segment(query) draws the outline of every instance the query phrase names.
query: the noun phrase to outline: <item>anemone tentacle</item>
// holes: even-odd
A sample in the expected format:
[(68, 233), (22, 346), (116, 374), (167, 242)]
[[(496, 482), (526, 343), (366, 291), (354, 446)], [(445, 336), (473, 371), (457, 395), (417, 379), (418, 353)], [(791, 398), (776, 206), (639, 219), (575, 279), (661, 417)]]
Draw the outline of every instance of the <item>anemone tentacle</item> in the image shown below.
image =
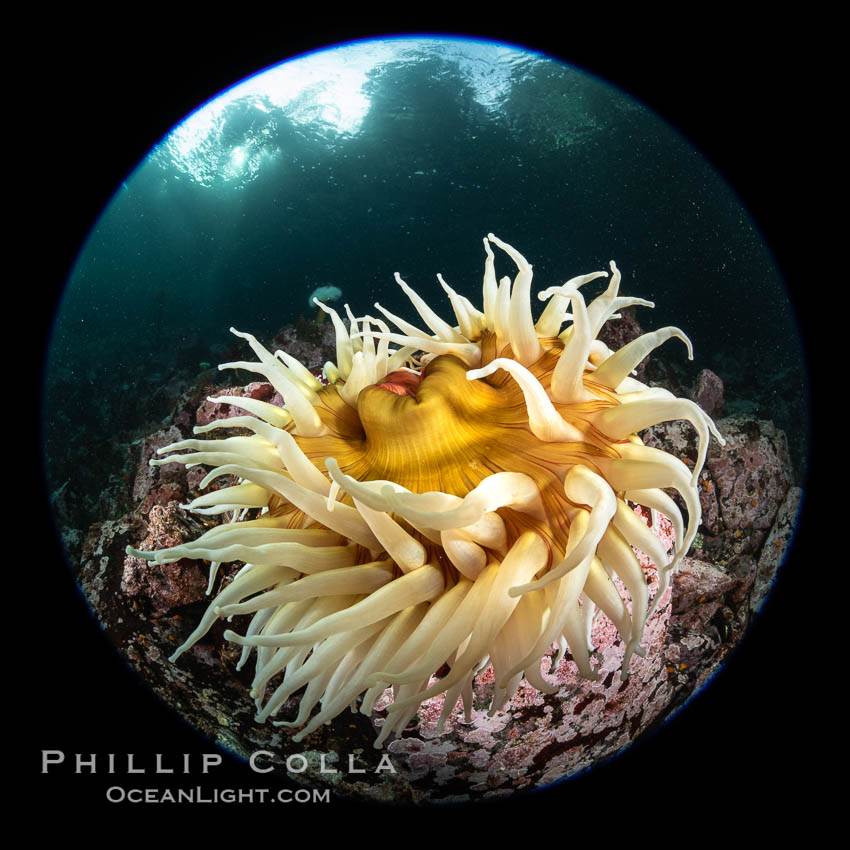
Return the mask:
[[(692, 344), (678, 327), (647, 333), (615, 352), (595, 338), (604, 324), (626, 306), (654, 306), (649, 301), (620, 295), (621, 273), (612, 260), (605, 291), (589, 302), (579, 290), (609, 272), (595, 270), (539, 292), (546, 306), (536, 322), (532, 314), (532, 266), (516, 248), (487, 234), (481, 310), (438, 276), (457, 325), (445, 320), (398, 274), (394, 275), (427, 331), (375, 304), (384, 319), (338, 312), (314, 299), (333, 322), (337, 360), (324, 365), (325, 384), (286, 352), (271, 353), (250, 334), (230, 329), (249, 344), (259, 361), (225, 363), (219, 368), (246, 368), (264, 375), (284, 399), (285, 408), (228, 394), (212, 399), (245, 412), (195, 429), (196, 437), (161, 448), (153, 466), (175, 462), (212, 467), (201, 485), (232, 475), (237, 482), (200, 496), (184, 508), (204, 514), (233, 513), (232, 520), (169, 550), (127, 552), (159, 565), (191, 557), (211, 561), (210, 588), (220, 563), (240, 560), (247, 565), (215, 597), (172, 661), (199, 642), (219, 617), (253, 615), (244, 635), (228, 629), (224, 638), (243, 647), (238, 668), (256, 655), (251, 692), (260, 722), (277, 716), (292, 694), (304, 687), (296, 717), (276, 721), (299, 741), (351, 705), (368, 715), (388, 687), (395, 695), (375, 745), (402, 731), (424, 700), (445, 693), (440, 730), (460, 702), (470, 723), (475, 675), (491, 664), (496, 678), (490, 713), (504, 708), (523, 678), (543, 692), (554, 693), (539, 661), (553, 650), (552, 663), (574, 663), (582, 677), (599, 678), (591, 660), (590, 625), (598, 610), (614, 624), (625, 646), (621, 676), (627, 676), (633, 656), (643, 656), (643, 628), (696, 534), (701, 512), (696, 486), (710, 437), (723, 441), (712, 420), (694, 403), (641, 383), (630, 374), (645, 356), (672, 335)], [(696, 468), (642, 444), (636, 432), (667, 419), (687, 419), (700, 437)], [(629, 502), (666, 515), (676, 540), (670, 554)], [(497, 282), (494, 245), (513, 261), (517, 275)], [(635, 552), (643, 552), (656, 566), (659, 587), (653, 597)], [(686, 507), (687, 519), (662, 488), (677, 489)], [(215, 438), (219, 429), (241, 429), (244, 435)]]

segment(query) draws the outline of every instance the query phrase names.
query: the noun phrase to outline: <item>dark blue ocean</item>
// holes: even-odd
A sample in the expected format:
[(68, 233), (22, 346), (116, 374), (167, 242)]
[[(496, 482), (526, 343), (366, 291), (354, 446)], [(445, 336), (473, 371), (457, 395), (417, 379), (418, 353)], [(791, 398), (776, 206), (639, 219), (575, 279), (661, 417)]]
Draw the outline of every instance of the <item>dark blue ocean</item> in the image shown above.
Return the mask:
[[(54, 323), (44, 380), (44, 438), (49, 486), (96, 487), (99, 470), (88, 481), (76, 447), (157, 424), (169, 411), (162, 387), (181, 375), (187, 380), (216, 364), (234, 343), (230, 326), (268, 339), (285, 323), (316, 319), (307, 297), (318, 285), (335, 284), (356, 315), (373, 312), (374, 301), (411, 319), (412, 309), (392, 277), (396, 271), (447, 319), (452, 315), (435, 275), (480, 304), (484, 235), (491, 231), (520, 250), (533, 265), (537, 290), (616, 262), (623, 273), (621, 293), (653, 300), (656, 309), (639, 308), (637, 318), (646, 331), (674, 324), (691, 336), (696, 358), (688, 364), (684, 347), (672, 340), (657, 354), (688, 375), (709, 367), (726, 383), (727, 412), (749, 412), (785, 428), (797, 471), (803, 472), (808, 451), (804, 365), (795, 318), (769, 247), (736, 194), (690, 140), (628, 95), (585, 73), (537, 54), (473, 42), (405, 41), (373, 48), (362, 44), (287, 64), (279, 77), (270, 75), (212, 102), (164, 138), (120, 185), (94, 225), (70, 273)], [(497, 256), (497, 275), (516, 273), (508, 258)]]

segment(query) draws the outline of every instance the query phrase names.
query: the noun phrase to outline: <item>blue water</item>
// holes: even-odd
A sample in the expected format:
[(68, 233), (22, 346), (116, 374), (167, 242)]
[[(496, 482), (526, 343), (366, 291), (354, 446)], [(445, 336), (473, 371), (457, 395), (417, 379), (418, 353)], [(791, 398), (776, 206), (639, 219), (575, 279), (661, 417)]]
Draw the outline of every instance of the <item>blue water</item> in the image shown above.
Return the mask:
[[(683, 348), (670, 342), (663, 355), (683, 369), (711, 368), (723, 378), (735, 403), (786, 428), (798, 469), (807, 455), (802, 355), (795, 320), (768, 248), (734, 192), (695, 148), (664, 121), (621, 92), (575, 69), (538, 55), (478, 44), (405, 42), (391, 49), (360, 46), (338, 49), (323, 72), (307, 79), (302, 59), (287, 66), (302, 88), (290, 92), (280, 78), (228, 96), (164, 139), (119, 187), (82, 249), (68, 280), (53, 334), (44, 386), (53, 414), (45, 433), (51, 484), (84, 476), (69, 443), (142, 427), (169, 413), (162, 387), (176, 375), (195, 375), (234, 344), (230, 325), (266, 338), (297, 317), (313, 318), (306, 305), (311, 290), (322, 284), (338, 285), (357, 316), (372, 311), (375, 300), (410, 318), (410, 306), (392, 278), (396, 271), (447, 318), (451, 315), (435, 274), (478, 303), (484, 256), (481, 239), (489, 231), (514, 245), (533, 263), (538, 289), (616, 262), (623, 272), (622, 292), (654, 300), (657, 308), (637, 313), (646, 330), (673, 324), (687, 331), (695, 346), (695, 362), (687, 365)], [(338, 89), (333, 74), (349, 64), (359, 73)], [(76, 404), (81, 391), (96, 394), (96, 404)], [(498, 274), (514, 273), (503, 259)]]

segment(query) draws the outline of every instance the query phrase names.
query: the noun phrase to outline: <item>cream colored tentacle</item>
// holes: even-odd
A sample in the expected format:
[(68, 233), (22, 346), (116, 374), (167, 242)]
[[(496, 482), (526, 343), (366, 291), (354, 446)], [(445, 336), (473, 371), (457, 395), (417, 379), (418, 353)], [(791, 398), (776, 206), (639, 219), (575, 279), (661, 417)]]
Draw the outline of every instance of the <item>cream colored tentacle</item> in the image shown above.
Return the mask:
[(344, 380), (348, 378), (352, 367), (353, 348), (349, 334), (336, 310), (325, 305), (321, 302), (314, 298), (314, 302), (317, 306), (331, 317), (334, 326), (337, 360), (336, 367), (340, 377)]
[[(277, 449), (278, 456), (297, 483), (320, 494), (327, 495), (329, 488), (329, 482), (307, 457), (289, 432), (272, 426), (252, 417), (235, 417), (229, 419), (217, 420), (205, 426), (197, 426), (193, 429), (195, 433), (204, 433), (221, 427), (241, 427), (253, 430)], [(210, 441), (198, 441), (202, 443)]]
[[(273, 445), (261, 436), (236, 436), (221, 440), (208, 440), (186, 439), (156, 450), (159, 455), (187, 449), (193, 450), (191, 454), (173, 454), (166, 458), (151, 459), (148, 464), (153, 467), (175, 462), (181, 463), (189, 467), (201, 464), (216, 466), (234, 462), (249, 463), (254, 466), (274, 470), (279, 468), (279, 457)], [(266, 424), (254, 419), (260, 426)]]
[[(289, 617), (285, 614), (275, 615), (261, 633), (266, 636), (306, 628), (324, 617), (341, 610), (359, 600), (361, 596), (341, 595), (334, 595), (305, 600), (291, 604), (296, 607)], [(269, 681), (280, 672), (285, 670), (284, 679), (302, 664), (312, 647), (303, 648), (296, 645), (285, 647), (268, 647), (250, 643), (245, 646), (255, 646), (258, 653), (271, 653), (262, 664), (257, 666), (250, 693), (251, 697), (256, 700), (259, 709)], [(284, 606), (280, 611), (290, 611), (290, 606)]]
[(355, 506), (387, 553), (400, 568), (405, 573), (423, 566), (427, 559), (427, 552), (424, 546), (407, 532), (385, 512), (376, 511), (355, 499)]
[(229, 368), (243, 368), (264, 374), (283, 398), (286, 406), (295, 421), (296, 433), (308, 436), (319, 436), (328, 432), (313, 406), (315, 395), (310, 393), (291, 376), (287, 372), (286, 367), (270, 354), (256, 339), (253, 335), (230, 328), (233, 334), (246, 340), (260, 359), (260, 363), (247, 363), (243, 362), (222, 364), (217, 368), (221, 370)]
[(687, 345), (689, 361), (693, 359), (693, 352), (692, 345), (689, 339), (680, 329), (673, 327), (667, 327), (656, 331), (642, 335), (617, 351), (596, 370), (593, 377), (594, 381), (612, 389), (616, 389), (651, 351), (672, 337), (677, 337)]
[(584, 592), (587, 596), (600, 610), (604, 612), (617, 629), (623, 642), (627, 644), (633, 632), (632, 619), (620, 594), (597, 556), (592, 562), (584, 588)]
[(538, 300), (548, 302), (536, 325), (536, 330), (539, 337), (553, 337), (559, 334), (562, 325), (567, 316), (570, 300), (564, 293), (578, 288), (593, 280), (608, 276), (603, 270), (572, 278), (562, 285), (549, 288), (538, 293)]
[(674, 535), (674, 552), (682, 548), (684, 529), (684, 522), (680, 510), (671, 497), (659, 489), (643, 489), (641, 490), (629, 490), (624, 493), (624, 498), (635, 503), (659, 512), (668, 518), (672, 524)]
[(384, 486), (381, 494), (394, 512), (414, 522), (440, 531), (469, 526), (479, 521), (485, 513), (509, 506), (543, 520), (545, 516), (539, 489), (533, 479), (522, 473), (501, 472), (487, 477), (464, 497), (458, 506), (447, 510), (435, 511), (430, 508), (432, 494), (417, 494), (394, 491), (391, 486)]
[[(275, 637), (278, 646), (314, 642), (387, 617), (406, 607), (435, 598), (444, 587), (443, 571), (432, 565), (426, 565), (384, 585), (359, 602), (347, 609), (328, 616), (306, 629)], [(226, 632), (224, 636), (239, 643), (243, 638), (232, 632)], [(261, 636), (252, 640), (258, 643), (265, 639)]]
[(437, 274), (437, 278), (449, 298), (459, 324), (460, 333), (465, 337), (471, 340), (476, 339), (487, 326), (485, 314), (478, 311), (466, 297), (458, 294), (453, 288), (446, 283), (441, 274)]
[(641, 566), (628, 542), (615, 526), (608, 529), (599, 544), (598, 553), (604, 566), (614, 571), (626, 587), (632, 602), (632, 630), (627, 642), (620, 678), (627, 676), (631, 656), (634, 652), (640, 655), (646, 654), (639, 646), (648, 612), (649, 597), (647, 584)]
[(278, 349), (274, 352), (274, 356), (283, 361), (295, 380), (302, 385), (307, 392), (313, 394), (318, 393), (322, 388), (322, 382), (314, 375), (298, 360), (287, 352)]
[[(578, 601), (585, 583), (593, 552), (589, 550), (583, 553), (579, 551), (579, 560), (563, 577), (550, 583), (544, 588), (547, 604), (550, 611), (550, 621), (537, 642), (526, 656), (507, 671), (495, 684), (504, 688), (507, 679), (526, 669), (549, 649), (564, 630), (564, 621), (569, 612), (578, 607)], [(582, 541), (586, 540), (590, 513), (580, 509), (573, 518), (570, 526), (568, 543), (565, 552), (564, 561), (568, 561), (575, 552)]]
[(585, 438), (581, 431), (563, 419), (557, 411), (537, 378), (527, 369), (515, 360), (504, 358), (496, 358), (484, 367), (476, 370), (471, 370), (466, 373), (467, 380), (476, 380), (490, 375), (499, 369), (507, 371), (520, 387), (523, 393), (529, 418), (529, 427), (538, 439), (548, 442), (582, 442)]
[(187, 505), (180, 505), (181, 508), (205, 515), (214, 515), (241, 508), (258, 508), (267, 506), (272, 494), (269, 489), (254, 483), (246, 482), (211, 492), (200, 496)]
[(173, 662), (182, 654), (204, 636), (209, 629), (218, 618), (217, 609), (226, 604), (262, 590), (272, 585), (288, 572), (288, 568), (279, 566), (262, 565), (257, 566), (246, 572), (242, 573), (220, 592), (218, 596), (211, 602), (197, 627), (180, 647), (168, 659)]
[(467, 649), (444, 678), (421, 693), (407, 700), (395, 701), (389, 710), (391, 714), (401, 710), (416, 698), (419, 702), (447, 689), (463, 678), (471, 667), (477, 665), (495, 636), (513, 612), (519, 601), (507, 593), (512, 584), (529, 579), (542, 568), (549, 556), (548, 547), (539, 535), (529, 531), (522, 534), (508, 552), (497, 571), (487, 604), (476, 625)]
[(721, 444), (726, 444), (710, 417), (694, 402), (687, 399), (656, 399), (643, 400), (604, 409), (591, 416), (591, 422), (611, 439), (620, 440), (651, 426), (663, 421), (684, 419), (690, 422), (696, 430), (699, 438), (698, 456), (691, 479), (691, 486), (696, 485), (699, 474), (703, 467), (708, 450), (709, 430)]
[(670, 567), (672, 571), (690, 547), (697, 532), (701, 516), (701, 507), (697, 490), (691, 483), (692, 473), (679, 459), (660, 450), (646, 446), (625, 443), (617, 445), (622, 459), (599, 459), (599, 464), (616, 491), (627, 491), (671, 487), (679, 491), (685, 503), (689, 517), (681, 548), (676, 554)]
[(532, 280), (532, 267), (521, 253), (511, 246), (489, 233), (488, 240), (495, 243), (511, 257), (517, 266), (518, 273), (513, 285), (510, 302), (508, 329), (512, 350), (517, 361), (526, 367), (541, 357), (542, 349), (538, 341), (531, 311), (530, 289)]
[[(253, 612), (269, 606), (278, 606), (308, 598), (344, 594), (358, 595), (372, 593), (392, 580), (392, 569), (389, 560), (354, 566), (348, 566), (308, 575), (281, 588), (267, 591), (243, 602), (217, 606), (216, 611), (220, 616), (229, 617)], [(281, 644), (273, 643), (273, 637), (260, 636), (251, 636), (258, 641), (256, 645), (277, 646)]]
[(285, 408), (276, 406), (260, 400), (248, 397), (230, 396), (219, 396), (217, 397), (207, 397), (207, 401), (212, 403), (232, 405), (248, 412), (277, 428), (286, 428), (292, 421), (292, 416)]
[[(378, 685), (410, 683), (428, 677), (443, 664), (448, 657), (469, 635), (480, 618), (490, 596), (490, 592), (499, 569), (498, 562), (493, 561), (474, 582), (463, 581), (449, 592), (450, 600), (444, 603), (442, 598), (435, 605), (436, 610), (432, 618), (427, 618), (420, 627), (423, 633), (416, 632), (407, 646), (402, 648), (383, 671), (377, 671), (370, 678), (371, 684)], [(422, 638), (427, 635), (431, 640), (427, 642)]]
[(616, 496), (605, 479), (582, 466), (576, 465), (571, 468), (564, 480), (564, 492), (574, 504), (591, 505), (586, 534), (574, 549), (562, 562), (536, 581), (510, 589), (510, 596), (516, 596), (542, 588), (566, 574), (584, 561), (588, 554), (593, 553), (616, 511)]
[(562, 404), (579, 403), (594, 399), (593, 395), (584, 387), (583, 376), (587, 364), (592, 339), (590, 326), (584, 299), (578, 291), (566, 291), (562, 293), (572, 301), (574, 324), (559, 337), (565, 342), (565, 346), (559, 358), (551, 379), (550, 390), (554, 400)]
[(498, 286), (495, 273), (494, 256), (487, 237), (484, 237), (483, 242), (486, 255), (483, 283), (483, 307), (488, 329), (495, 332), (495, 320), (497, 308)]
[(408, 297), (424, 322), (442, 342), (465, 345), (469, 344), (469, 339), (455, 330), (446, 322), (439, 317), (427, 304), (401, 277), (397, 271), (394, 276), (396, 281)]
[[(337, 715), (365, 689), (370, 672), (380, 666), (410, 634), (421, 621), (428, 606), (424, 603), (415, 606), (411, 606), (398, 613), (386, 627), (378, 634), (357, 666), (356, 673), (351, 674), (332, 699), (328, 699), (327, 692), (323, 700), (321, 711), (312, 718), (309, 724), (294, 737), (294, 741), (299, 742), (317, 728)], [(329, 682), (328, 692), (333, 685)]]
[[(340, 659), (349, 651), (374, 635), (382, 626), (382, 618), (331, 636), (315, 649), (309, 659), (297, 670), (284, 676), (283, 681), (256, 716), (257, 722), (263, 722), (275, 714), (295, 691), (307, 684), (311, 692), (310, 696), (318, 700)], [(224, 637), (240, 644), (240, 636), (228, 630)], [(302, 698), (302, 706), (310, 701)]]
[(387, 334), (381, 332), (374, 334), (375, 338), (388, 340), (402, 346), (409, 346), (415, 349), (431, 353), (437, 355), (452, 354), (463, 360), (469, 367), (475, 367), (480, 364), (481, 352), (478, 344), (467, 342), (449, 342), (427, 337), (413, 337), (393, 333)]
[(345, 504), (336, 504), (331, 512), (327, 506), (327, 499), (319, 494), (300, 486), (293, 480), (281, 474), (233, 465), (227, 465), (218, 468), (209, 473), (201, 483), (204, 488), (216, 477), (228, 474), (239, 475), (278, 493), (298, 508), (325, 526), (346, 536), (374, 552), (380, 551), (382, 546), (357, 510)]

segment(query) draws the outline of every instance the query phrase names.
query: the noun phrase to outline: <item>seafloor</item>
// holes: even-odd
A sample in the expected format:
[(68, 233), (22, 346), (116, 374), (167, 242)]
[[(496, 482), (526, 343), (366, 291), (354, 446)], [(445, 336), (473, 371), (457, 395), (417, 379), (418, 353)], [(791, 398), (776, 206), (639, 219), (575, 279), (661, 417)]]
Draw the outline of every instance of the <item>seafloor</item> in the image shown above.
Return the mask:
[[(640, 364), (638, 378), (696, 400), (714, 419), (727, 442), (725, 448), (713, 441), (699, 483), (703, 514), (698, 539), (645, 628), (646, 658), (633, 658), (630, 676), (624, 682), (618, 674), (624, 649), (612, 625), (600, 614), (592, 631), (599, 682), (581, 681), (569, 656), (552, 671), (546, 657), (543, 672), (560, 687), (556, 694), (545, 696), (524, 682), (505, 710), (488, 715), (492, 670), (477, 677), (473, 722), (467, 726), (458, 712), (437, 732), (443, 696), (425, 702), (412, 726), (385, 747), (395, 771), (374, 772), (383, 754), (371, 746), (383, 718), (380, 701), (372, 718), (346, 712), (296, 746), (285, 728), (255, 724), (253, 705), (248, 696), (249, 670), (235, 671), (240, 649), (224, 640), (222, 622), (173, 665), (166, 658), (186, 638), (208, 603), (206, 564), (187, 560), (156, 566), (124, 554), (126, 545), (145, 550), (164, 548), (193, 538), (217, 518), (197, 517), (180, 508), (194, 496), (206, 470), (174, 464), (151, 468), (147, 462), (159, 447), (192, 436), (191, 427), (233, 414), (227, 406), (208, 402), (206, 397), (224, 392), (275, 401), (274, 388), (239, 372), (235, 383), (220, 383), (220, 373), (211, 370), (173, 380), (162, 394), (171, 412), (160, 422), (125, 431), (101, 457), (110, 468), (91, 470), (91, 479), (107, 483), (94, 488), (72, 477), (51, 496), (58, 527), (81, 588), (108, 636), (150, 687), (212, 740), (239, 754), (270, 749), (283, 763), (289, 753), (303, 753), (309, 766), (296, 779), (355, 797), (416, 803), (498, 797), (536, 788), (585, 769), (620, 750), (670, 716), (713, 675), (759, 611), (789, 544), (803, 492), (796, 483), (786, 437), (771, 421), (744, 414), (725, 416), (723, 380), (707, 369), (690, 378), (656, 355)], [(272, 342), (316, 371), (334, 356), (332, 325), (303, 322), (283, 329)], [(696, 436), (688, 422), (658, 424), (642, 435), (647, 444), (662, 447), (692, 465), (696, 457)], [(615, 350), (641, 332), (632, 315), (603, 329), (602, 337)], [(62, 468), (76, 468), (73, 444), (64, 458), (54, 460)], [(670, 546), (670, 525), (661, 520), (655, 532)], [(366, 773), (351, 774), (344, 763), (352, 754)], [(298, 697), (294, 697), (279, 716), (294, 716)], [(227, 582), (239, 564), (223, 569), (217, 582)], [(643, 563), (653, 590), (655, 569)], [(239, 631), (244, 625), (237, 619), (229, 627)]]

